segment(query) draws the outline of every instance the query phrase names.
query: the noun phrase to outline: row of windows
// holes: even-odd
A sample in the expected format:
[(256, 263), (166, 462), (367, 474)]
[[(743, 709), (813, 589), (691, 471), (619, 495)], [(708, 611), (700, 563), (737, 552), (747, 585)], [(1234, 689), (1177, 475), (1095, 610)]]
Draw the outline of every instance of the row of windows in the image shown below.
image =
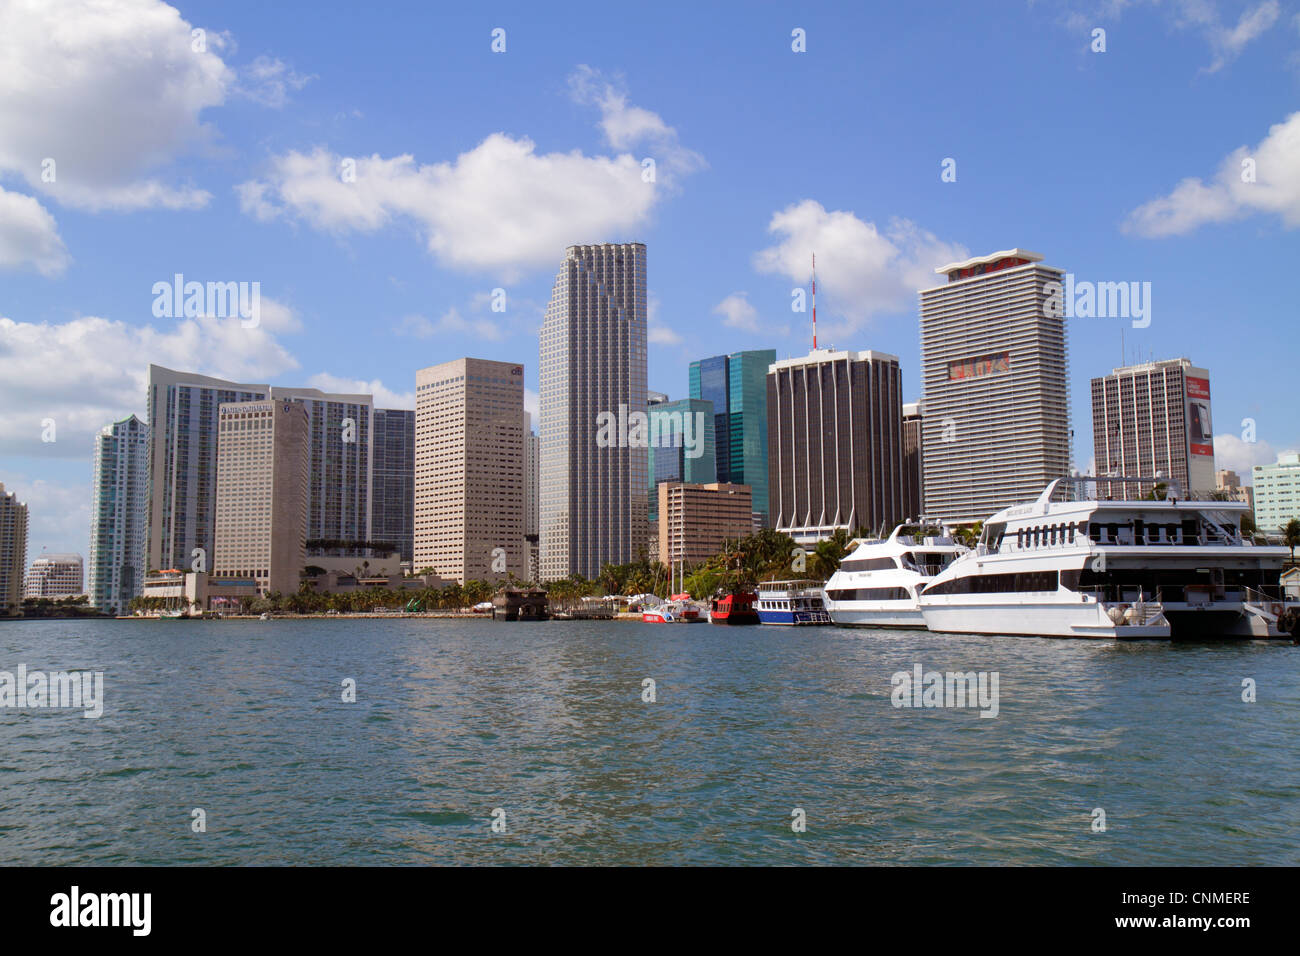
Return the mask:
[(1031, 592), (1055, 592), (1058, 588), (1058, 571), (1039, 571), (1037, 572), (1001, 573), (967, 576), (933, 584), (925, 589), (925, 594), (1014, 593)]
[(847, 559), (841, 562), (840, 571), (861, 571), (892, 570), (898, 567), (894, 558), (860, 559)]
[(853, 601), (910, 600), (912, 596), (906, 588), (898, 587), (880, 588), (834, 589), (826, 592), (829, 599), (835, 601)]

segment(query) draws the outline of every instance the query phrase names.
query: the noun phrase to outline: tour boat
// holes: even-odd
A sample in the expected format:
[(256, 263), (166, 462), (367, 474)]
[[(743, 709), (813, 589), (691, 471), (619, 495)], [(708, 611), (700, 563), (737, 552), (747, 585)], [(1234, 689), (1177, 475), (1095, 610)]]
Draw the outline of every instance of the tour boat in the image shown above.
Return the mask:
[(762, 582), (759, 587), (757, 613), (762, 624), (793, 626), (820, 625), (832, 623), (825, 609), (821, 582), (807, 580)]
[(969, 549), (955, 541), (940, 528), (922, 525), (898, 525), (888, 539), (854, 539), (852, 552), (841, 561), (839, 568), (827, 582), (824, 589), (826, 610), (832, 622), (839, 626), (926, 628), (918, 600), (919, 594), (930, 580)]
[(760, 623), (760, 618), (754, 606), (757, 600), (757, 593), (743, 588), (737, 588), (727, 591), (720, 590), (710, 601), (709, 620), (712, 624), (726, 625), (755, 625)]
[[(1286, 600), (1279, 578), (1288, 548), (1256, 545), (1240, 533), (1240, 521), (1250, 506), (1236, 501), (1182, 500), (1175, 483), (1163, 478), (1118, 477), (1053, 480), (1034, 502), (1004, 509), (986, 520), (978, 546), (949, 565), (920, 593), (921, 610), (928, 629), (941, 632), (1099, 638), (1260, 639), (1288, 637), (1300, 602)], [(1161, 483), (1166, 486), (1165, 499), (1085, 498), (1087, 482), (1110, 487)]]

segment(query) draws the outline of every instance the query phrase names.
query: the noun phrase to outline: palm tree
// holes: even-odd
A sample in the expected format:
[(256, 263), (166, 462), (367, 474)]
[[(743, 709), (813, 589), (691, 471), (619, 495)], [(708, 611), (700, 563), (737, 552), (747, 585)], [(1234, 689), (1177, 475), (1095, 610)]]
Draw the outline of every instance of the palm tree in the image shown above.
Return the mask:
[(1291, 564), (1295, 565), (1295, 549), (1300, 543), (1300, 518), (1291, 518), (1281, 530), (1284, 544), (1289, 547), (1291, 554)]

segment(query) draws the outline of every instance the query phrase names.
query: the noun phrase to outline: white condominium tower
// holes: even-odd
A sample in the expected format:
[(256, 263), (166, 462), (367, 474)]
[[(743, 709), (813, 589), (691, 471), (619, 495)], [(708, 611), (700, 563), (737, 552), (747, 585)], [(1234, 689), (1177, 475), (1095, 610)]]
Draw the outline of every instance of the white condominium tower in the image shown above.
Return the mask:
[(1041, 256), (1018, 248), (947, 265), (934, 270), (947, 278), (944, 284), (920, 291), (924, 408), (922, 448), (925, 516), (960, 522), (979, 521), (1012, 504), (1036, 498), (1051, 480), (1069, 475), (1070, 459), (1066, 325), (1059, 299), (1063, 270), (1041, 265)]
[(505, 580), (510, 573), (521, 580), (528, 576), (528, 550), (524, 539), (525, 457), (522, 365), (465, 357), (417, 371), (415, 433), (414, 571), (430, 568), (441, 577), (458, 580)]
[(540, 346), (540, 578), (546, 582), (577, 574), (594, 579), (604, 563), (630, 563), (645, 544), (647, 529), (648, 446), (643, 442), (632, 448), (629, 414), (644, 415), (647, 406), (646, 247), (641, 243), (570, 246), (560, 267), (542, 326)]
[(216, 378), (149, 365), (148, 378), (149, 454), (149, 499), (147, 569), (158, 571), (170, 569), (212, 571), (215, 523), (218, 413), (220, 404), (266, 399), (270, 391), (267, 384), (239, 384)]
[(21, 604), (23, 593), (23, 579), (26, 566), (26, 559), (28, 524), (28, 506), (17, 499), (16, 493), (5, 493), (4, 483), (0, 483), (0, 615), (15, 613)]
[[(1115, 368), (1111, 374), (1091, 380), (1092, 420), (1096, 474), (1160, 476), (1175, 480), (1186, 498), (1194, 491), (1204, 494), (1217, 490), (1210, 409), (1209, 372), (1193, 366), (1189, 359), (1181, 358)], [(1151, 491), (1151, 485), (1098, 482), (1099, 493), (1109, 497), (1139, 497)]]
[(307, 528), (310, 437), (308, 412), (302, 402), (281, 399), (224, 404), (220, 407), (215, 544), (214, 575), (256, 579), (260, 593), (296, 593), (304, 566)]
[(89, 562), (87, 588), (90, 604), (102, 611), (125, 615), (131, 599), (141, 594), (143, 586), (149, 500), (148, 496), (149, 430), (135, 415), (104, 427), (95, 440)]

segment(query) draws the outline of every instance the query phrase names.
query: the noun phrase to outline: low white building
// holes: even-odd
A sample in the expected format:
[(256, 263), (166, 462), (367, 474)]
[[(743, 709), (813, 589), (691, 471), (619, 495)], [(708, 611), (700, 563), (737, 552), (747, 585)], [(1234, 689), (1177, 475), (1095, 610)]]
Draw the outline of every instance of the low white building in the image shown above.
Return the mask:
[(81, 554), (43, 554), (32, 562), (27, 574), (24, 590), (24, 598), (44, 598), (59, 599), (84, 593), (83, 560)]

